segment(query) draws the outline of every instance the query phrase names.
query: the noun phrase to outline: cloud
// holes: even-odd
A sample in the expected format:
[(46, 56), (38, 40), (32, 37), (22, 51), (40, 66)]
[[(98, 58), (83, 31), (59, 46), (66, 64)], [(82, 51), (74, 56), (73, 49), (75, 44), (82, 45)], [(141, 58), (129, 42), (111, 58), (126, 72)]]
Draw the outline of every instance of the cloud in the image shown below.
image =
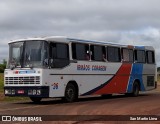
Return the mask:
[[(0, 55), (0, 59), (6, 58), (8, 53), (7, 48), (7, 42), (10, 40), (29, 37), (43, 36), (58, 35), (66, 35), (70, 37), (81, 38), (81, 39), (102, 40), (125, 44), (127, 43), (134, 44), (151, 45), (155, 47), (157, 55), (157, 62), (160, 67), (160, 60), (158, 56), (160, 52), (159, 48), (158, 43), (160, 36), (159, 32), (160, 30), (160, 15), (159, 17), (160, 9), (160, 0), (96, 0), (33, 0), (6, 0), (4, 1), (0, 1), (0, 41), (0, 53), (3, 53), (4, 56)], [(5, 47), (6, 49), (1, 50)]]
[(149, 27), (147, 28), (143, 29), (145, 30), (141, 30), (131, 31), (125, 32), (122, 34), (120, 42), (123, 43), (135, 45), (142, 45), (149, 46), (153, 46), (156, 52), (156, 58), (158, 67), (160, 64), (160, 56), (159, 58), (160, 52), (159, 47), (160, 47), (159, 43), (160, 37), (160, 29)]

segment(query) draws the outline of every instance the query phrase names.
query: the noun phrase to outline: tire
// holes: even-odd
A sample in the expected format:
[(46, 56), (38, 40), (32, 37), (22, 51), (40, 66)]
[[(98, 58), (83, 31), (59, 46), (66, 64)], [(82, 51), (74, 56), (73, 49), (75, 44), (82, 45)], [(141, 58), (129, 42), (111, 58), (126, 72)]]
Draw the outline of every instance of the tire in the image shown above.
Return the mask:
[(40, 97), (30, 97), (31, 100), (35, 103), (40, 103), (40, 102), (42, 98)]
[(77, 100), (78, 99), (78, 95), (75, 87), (72, 83), (69, 83), (66, 88), (65, 93), (65, 97), (62, 99), (66, 102), (73, 102)]
[(133, 85), (133, 90), (131, 94), (131, 95), (135, 97), (139, 95), (140, 86), (139, 85), (137, 81), (135, 81)]

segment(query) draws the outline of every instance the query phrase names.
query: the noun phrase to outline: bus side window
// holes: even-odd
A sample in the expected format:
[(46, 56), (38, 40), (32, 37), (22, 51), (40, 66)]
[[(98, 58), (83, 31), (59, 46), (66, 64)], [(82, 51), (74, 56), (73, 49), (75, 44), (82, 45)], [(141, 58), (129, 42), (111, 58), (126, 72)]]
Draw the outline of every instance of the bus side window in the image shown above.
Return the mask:
[(92, 45), (90, 47), (92, 53), (91, 58), (92, 60), (99, 61), (105, 61), (106, 60), (106, 56), (105, 47), (104, 46)]
[(108, 46), (107, 49), (107, 58), (109, 62), (121, 62), (121, 59), (120, 48), (116, 47)]
[(122, 54), (123, 62), (133, 62), (133, 50), (132, 49), (128, 49), (124, 48), (123, 50), (122, 48)]
[(72, 58), (78, 60), (90, 60), (89, 45), (87, 44), (76, 43), (72, 43)]
[(51, 51), (50, 49), (51, 53), (51, 67), (54, 68), (62, 68), (68, 65), (69, 63), (69, 49), (68, 44), (58, 43), (51, 43)]
[(146, 55), (147, 59), (147, 63), (150, 64), (154, 64), (155, 62), (155, 57), (153, 56), (155, 56), (153, 51), (147, 51), (146, 53), (147, 57)]
[(134, 56), (135, 54), (135, 62), (138, 63), (146, 63), (145, 52), (144, 50), (135, 50), (134, 54), (135, 52)]

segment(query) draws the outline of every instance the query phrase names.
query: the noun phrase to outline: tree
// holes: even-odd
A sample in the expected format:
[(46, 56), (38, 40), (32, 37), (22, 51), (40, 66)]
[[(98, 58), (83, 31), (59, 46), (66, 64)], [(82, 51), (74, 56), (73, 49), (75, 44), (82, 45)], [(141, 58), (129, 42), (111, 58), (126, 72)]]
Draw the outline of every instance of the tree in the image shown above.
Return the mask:
[(4, 63), (0, 64), (0, 73), (4, 73), (5, 68), (6, 68), (7, 61), (4, 59), (3, 58), (3, 62)]
[(6, 65), (7, 63), (7, 62), (4, 58), (3, 60), (3, 64)]

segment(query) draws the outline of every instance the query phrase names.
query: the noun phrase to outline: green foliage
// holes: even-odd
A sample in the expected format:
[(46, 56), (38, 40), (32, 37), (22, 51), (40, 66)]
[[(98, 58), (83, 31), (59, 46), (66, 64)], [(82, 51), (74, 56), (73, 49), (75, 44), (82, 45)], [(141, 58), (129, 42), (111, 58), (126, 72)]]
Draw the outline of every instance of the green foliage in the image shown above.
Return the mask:
[(160, 67), (159, 68), (158, 66), (157, 71), (160, 71)]
[(0, 92), (3, 92), (4, 80), (4, 74), (2, 73), (0, 73)]
[(0, 73), (4, 73), (5, 68), (6, 68), (7, 61), (4, 59), (3, 58), (3, 62), (4, 63), (0, 64)]

